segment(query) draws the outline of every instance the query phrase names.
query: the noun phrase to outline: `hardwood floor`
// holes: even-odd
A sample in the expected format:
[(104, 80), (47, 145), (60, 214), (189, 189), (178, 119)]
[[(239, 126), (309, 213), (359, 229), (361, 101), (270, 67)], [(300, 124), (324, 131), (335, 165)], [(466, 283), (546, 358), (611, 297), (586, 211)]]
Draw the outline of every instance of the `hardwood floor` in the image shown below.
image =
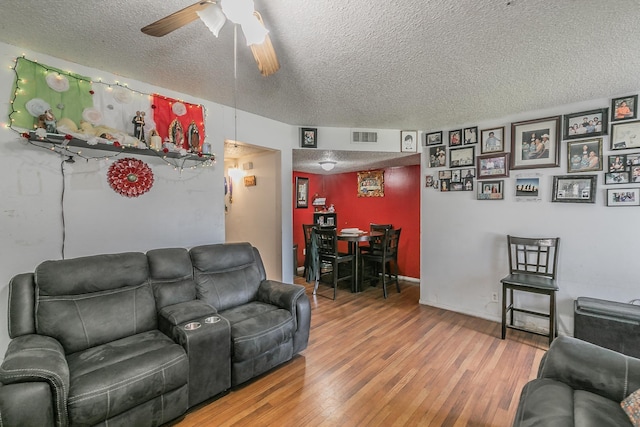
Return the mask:
[[(498, 323), (419, 304), (419, 286), (401, 282), (402, 293), (398, 294), (394, 286), (389, 289), (389, 299), (383, 300), (381, 287), (366, 288), (362, 293), (354, 294), (341, 287), (336, 300), (311, 295), (312, 287), (298, 277), (295, 282), (305, 285), (312, 305), (311, 331), (308, 348), (288, 363), (192, 411), (177, 425), (181, 427), (206, 426), (511, 426), (523, 384), (536, 376), (538, 364), (547, 347), (546, 338), (510, 330), (506, 340), (500, 340), (500, 327)], [(332, 289), (321, 285), (319, 293), (332, 296)]]

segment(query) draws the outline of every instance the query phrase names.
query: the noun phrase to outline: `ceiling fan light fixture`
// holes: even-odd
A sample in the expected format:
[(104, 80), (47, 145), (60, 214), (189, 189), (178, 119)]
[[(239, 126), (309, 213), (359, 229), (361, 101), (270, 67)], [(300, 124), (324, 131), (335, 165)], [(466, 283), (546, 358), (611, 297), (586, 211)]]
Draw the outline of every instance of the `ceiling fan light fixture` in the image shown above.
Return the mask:
[(196, 12), (199, 17), (206, 25), (213, 34), (217, 37), (221, 28), (223, 27), (226, 21), (226, 17), (222, 10), (218, 4), (213, 4), (208, 7), (200, 11)]
[(253, 45), (257, 45), (262, 44), (265, 40), (268, 30), (260, 23), (256, 17), (252, 13), (252, 18), (248, 20), (241, 24), (242, 29), (248, 46)]
[(221, 0), (221, 6), (222, 10), (228, 19), (237, 24), (242, 24), (247, 21), (252, 17), (254, 10), (254, 4), (253, 0)]
[(337, 163), (338, 162), (332, 161), (320, 161), (319, 163), (322, 169), (326, 171), (332, 171)]

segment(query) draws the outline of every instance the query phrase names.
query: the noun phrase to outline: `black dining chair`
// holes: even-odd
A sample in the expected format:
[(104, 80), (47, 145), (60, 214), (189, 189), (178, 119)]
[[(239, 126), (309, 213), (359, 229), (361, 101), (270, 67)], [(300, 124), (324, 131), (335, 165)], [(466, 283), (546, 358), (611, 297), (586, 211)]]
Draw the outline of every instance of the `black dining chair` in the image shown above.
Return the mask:
[[(322, 273), (322, 264), (331, 265), (333, 293), (333, 299), (336, 300), (338, 282), (348, 280), (353, 281), (355, 264), (354, 261), (354, 254), (350, 253), (340, 253), (338, 250), (336, 228), (314, 228), (312, 234), (315, 244), (315, 250), (317, 251), (316, 274), (316, 278), (313, 293), (316, 296)], [(345, 264), (348, 266), (341, 269), (340, 266)], [(341, 276), (341, 272), (347, 273)]]
[[(503, 289), (502, 296), (502, 339), (505, 339), (507, 328), (519, 330), (548, 337), (550, 345), (557, 334), (556, 292), (559, 288), (556, 281), (557, 260), (558, 256), (559, 238), (525, 238), (508, 235), (507, 239), (509, 254), (510, 271), (508, 276), (504, 277), (501, 281)], [(516, 306), (514, 302), (514, 291), (546, 295), (549, 299), (549, 308), (548, 312), (526, 309), (521, 306)], [(522, 325), (514, 324), (514, 313), (520, 313), (549, 319), (548, 331), (544, 333)]]
[[(359, 246), (361, 253), (369, 253), (373, 251), (382, 249), (382, 239), (373, 239), (369, 241), (369, 244)], [(393, 224), (384, 224), (370, 223), (370, 232), (383, 232), (383, 233), (387, 230), (393, 229)]]
[[(372, 245), (381, 247), (381, 250), (374, 250), (370, 252), (361, 254), (361, 258), (363, 266), (363, 273), (365, 264), (369, 264), (371, 272), (370, 276), (365, 276), (363, 280), (369, 279), (371, 284), (372, 279), (381, 276), (384, 298), (387, 299), (387, 285), (393, 282), (395, 282), (398, 293), (401, 292), (398, 279), (398, 273), (399, 269), (397, 260), (400, 235), (402, 228), (397, 229), (387, 229), (379, 242), (372, 242)], [(395, 265), (395, 272), (393, 272), (392, 265)]]

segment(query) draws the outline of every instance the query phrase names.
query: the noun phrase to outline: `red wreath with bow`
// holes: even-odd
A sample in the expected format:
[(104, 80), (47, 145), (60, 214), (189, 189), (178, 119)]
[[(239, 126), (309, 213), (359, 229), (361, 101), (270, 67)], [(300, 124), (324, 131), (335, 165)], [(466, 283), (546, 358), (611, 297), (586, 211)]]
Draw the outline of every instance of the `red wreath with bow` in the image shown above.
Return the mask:
[(153, 184), (154, 180), (153, 172), (145, 162), (134, 158), (123, 158), (113, 163), (109, 168), (107, 176), (109, 183), (113, 190), (127, 197), (137, 197), (149, 191)]

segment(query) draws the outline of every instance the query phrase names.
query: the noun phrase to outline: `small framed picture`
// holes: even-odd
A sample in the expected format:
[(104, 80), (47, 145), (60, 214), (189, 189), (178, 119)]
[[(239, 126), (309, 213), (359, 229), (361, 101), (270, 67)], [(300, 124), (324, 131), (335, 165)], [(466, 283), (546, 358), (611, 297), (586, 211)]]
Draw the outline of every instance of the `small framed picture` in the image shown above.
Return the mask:
[(446, 192), (450, 191), (451, 184), (450, 179), (442, 179), (441, 178), (439, 187), (441, 192)]
[(449, 149), (449, 168), (455, 168), (469, 166), (474, 166), (475, 150), (474, 145), (469, 147), (465, 147), (453, 149)]
[(418, 136), (418, 131), (401, 131), (401, 152), (417, 152)]
[(613, 155), (608, 157), (607, 165), (608, 165), (607, 172), (622, 172), (627, 171), (627, 155)]
[(317, 128), (301, 128), (301, 147), (306, 148), (317, 148)]
[(606, 135), (608, 128), (608, 108), (587, 111), (566, 115), (564, 117), (564, 140), (575, 139), (597, 136)]
[(552, 202), (581, 203), (595, 203), (597, 175), (577, 175), (573, 176), (553, 176), (553, 187)]
[(520, 177), (516, 179), (515, 187), (516, 191), (515, 196), (521, 198), (530, 198), (534, 199), (539, 197), (539, 193), (540, 187), (539, 185), (540, 181), (540, 177)]
[(461, 181), (461, 170), (456, 169), (451, 171), (451, 182), (454, 183), (460, 183)]
[(632, 95), (623, 97), (615, 98), (612, 100), (611, 113), (611, 121), (613, 122), (623, 120), (633, 119), (637, 118), (637, 109), (638, 95)]
[(434, 180), (433, 175), (426, 175), (425, 178), (425, 186), (426, 188), (430, 188), (434, 186)]
[(463, 137), (464, 137), (463, 141), (465, 145), (470, 144), (474, 144), (478, 142), (478, 128), (476, 127), (471, 127), (463, 129)]
[(425, 136), (425, 141), (426, 145), (437, 145), (442, 144), (442, 131), (437, 131), (439, 132), (426, 133)]
[(452, 171), (450, 170), (443, 170), (438, 172), (438, 179), (441, 180), (448, 179), (446, 180), (451, 180), (452, 176)]
[(477, 200), (504, 200), (503, 189), (504, 180), (491, 180), (489, 181), (484, 181), (478, 184)]
[(627, 162), (627, 166), (630, 167), (636, 166), (640, 166), (640, 153), (635, 153), (633, 154), (627, 154), (626, 156)]
[(495, 154), (488, 154), (479, 156), (476, 158), (478, 174), (478, 179), (482, 179), (502, 177), (508, 177), (509, 173), (508, 166), (508, 159), (509, 153), (497, 153)]
[(640, 183), (640, 165), (636, 166), (631, 166), (630, 177), (631, 175), (631, 182), (636, 183)]
[(462, 146), (461, 130), (451, 130), (453, 131), (449, 131), (449, 146), (452, 147)]
[(602, 163), (602, 137), (590, 140), (572, 141), (567, 141), (567, 160), (568, 164), (567, 173), (577, 173), (589, 171), (599, 171), (603, 170)]
[(560, 141), (560, 116), (555, 116), (546, 118), (512, 123), (511, 128), (511, 154), (510, 158), (511, 164), (510, 170), (536, 168), (559, 167)]
[(428, 161), (428, 165), (430, 168), (439, 167), (446, 167), (446, 149), (444, 145), (428, 147), (429, 156)]
[(617, 207), (624, 206), (640, 206), (640, 188), (617, 188), (613, 189), (607, 189), (607, 206), (613, 206)]
[(301, 177), (296, 177), (296, 208), (308, 208), (309, 178)]
[(604, 180), (606, 185), (626, 184), (630, 182), (630, 172), (609, 172), (605, 173)]
[(634, 121), (620, 123), (614, 123), (611, 127), (611, 134), (610, 138), (611, 150), (618, 150), (636, 148), (640, 148), (640, 120)]
[(485, 154), (499, 152), (504, 152), (504, 127), (497, 127), (499, 128), (486, 129), (481, 131), (481, 154)]

